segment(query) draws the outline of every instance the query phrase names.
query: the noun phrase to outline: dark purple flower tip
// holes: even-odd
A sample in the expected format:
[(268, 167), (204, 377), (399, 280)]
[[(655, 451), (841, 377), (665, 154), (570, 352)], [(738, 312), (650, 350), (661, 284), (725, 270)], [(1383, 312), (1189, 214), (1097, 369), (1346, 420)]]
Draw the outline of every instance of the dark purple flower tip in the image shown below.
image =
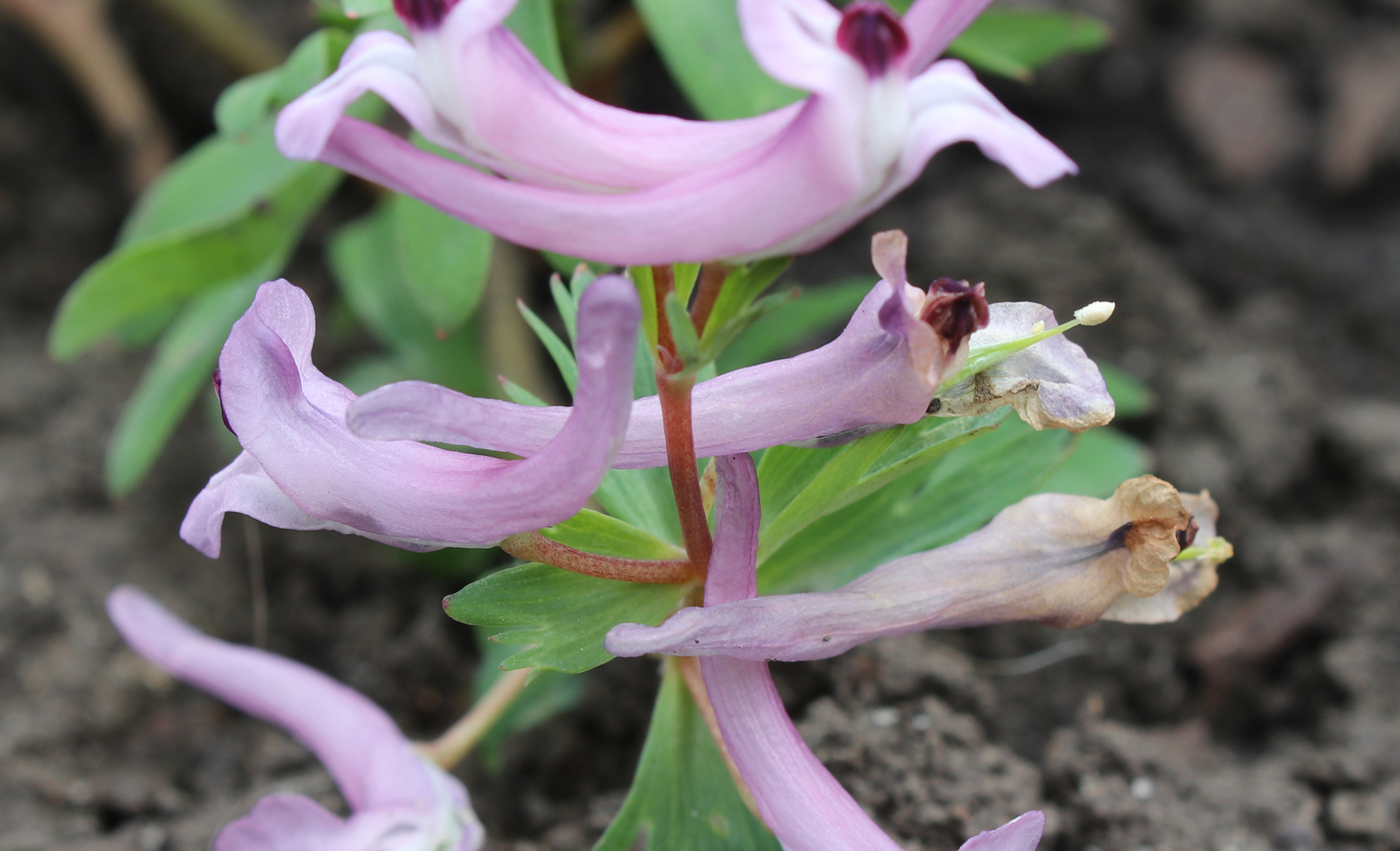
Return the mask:
[(219, 399), (221, 416), (224, 424), (230, 433), (237, 436), (230, 423), (224, 408), (222, 393), (222, 382), (220, 369), (216, 368), (213, 374), (212, 382), (216, 395)]
[(442, 21), (458, 0), (394, 0), (395, 11), (406, 24), (418, 31), (435, 29)]
[(945, 278), (936, 280), (930, 287), (929, 294), (919, 317), (932, 327), (950, 351), (956, 351), (965, 339), (988, 325), (990, 317), (983, 284), (972, 285), (967, 282)]
[(1196, 538), (1199, 532), (1200, 526), (1193, 517), (1188, 524), (1187, 528), (1177, 531), (1176, 535), (1179, 547), (1183, 550), (1193, 545)]
[(845, 8), (837, 33), (837, 46), (861, 63), (871, 78), (882, 77), (892, 65), (906, 54), (909, 48), (909, 39), (897, 14), (884, 3), (873, 0), (858, 0)]

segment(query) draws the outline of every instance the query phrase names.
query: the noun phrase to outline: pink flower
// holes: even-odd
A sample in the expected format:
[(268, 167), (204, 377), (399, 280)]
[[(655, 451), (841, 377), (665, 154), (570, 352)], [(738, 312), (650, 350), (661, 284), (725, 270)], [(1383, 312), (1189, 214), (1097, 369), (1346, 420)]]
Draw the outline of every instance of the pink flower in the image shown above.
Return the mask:
[(109, 616), (132, 648), (156, 666), (246, 712), (285, 729), (322, 761), (354, 813), (344, 820), (305, 796), (282, 793), (263, 798), (250, 814), (227, 825), (214, 840), (214, 851), (440, 851), (477, 851), (485, 838), (463, 785), (417, 752), (382, 709), (355, 691), (302, 664), (256, 649), (233, 645), (202, 635), (135, 587), (121, 585), (106, 600)]
[(231, 510), (289, 530), (333, 529), (420, 551), (446, 546), (489, 547), (514, 534), (564, 521), (583, 506), (615, 459), (628, 421), (639, 307), (634, 287), (622, 277), (606, 276), (595, 281), (582, 296), (578, 320), (579, 384), (571, 415), (549, 444), (527, 461), (512, 461), (451, 451), (412, 441), (370, 441), (354, 435), (345, 424), (345, 412), (356, 396), (318, 371), (309, 359), (316, 328), (313, 309), (305, 293), (283, 281), (264, 284), (248, 312), (234, 325), (220, 358), (219, 384), (226, 421), (245, 451), (212, 479), (192, 504), (181, 527), (181, 537), (207, 555), (218, 556), (223, 515)]
[[(412, 196), (519, 244), (617, 264), (653, 264), (761, 257), (812, 250), (842, 232), (912, 182), (935, 152), (955, 142), (970, 141), (1035, 187), (1076, 170), (1070, 159), (1004, 108), (959, 61), (931, 62), (988, 0), (919, 0), (902, 21), (883, 4), (860, 0), (839, 11), (823, 0), (738, 0), (745, 37), (759, 64), (777, 80), (812, 93), (802, 103), (753, 119), (731, 122), (697, 122), (627, 112), (590, 101), (557, 82), (501, 24), (515, 0), (420, 0), (396, 4), (409, 26), (412, 42), (382, 31), (357, 38), (335, 74), (287, 107), (277, 121), (279, 146), (290, 157), (324, 161)], [(344, 108), (366, 90), (383, 95), (422, 135), (492, 173), (421, 151), (386, 130), (342, 115)]]
[[(824, 851), (835, 848), (857, 851), (897, 851), (901, 847), (884, 834), (807, 747), (786, 713), (764, 661), (745, 661), (727, 656), (710, 656), (700, 659), (703, 678), (726, 748), (751, 794), (763, 819), (787, 851)], [(757, 475), (749, 455), (718, 458), (719, 487), (717, 495), (715, 540), (705, 592), (705, 607), (734, 605), (754, 597), (760, 512)], [(1033, 810), (996, 830), (974, 837), (962, 846), (962, 851), (1032, 851), (1038, 843), (1044, 826), (1044, 815)]]

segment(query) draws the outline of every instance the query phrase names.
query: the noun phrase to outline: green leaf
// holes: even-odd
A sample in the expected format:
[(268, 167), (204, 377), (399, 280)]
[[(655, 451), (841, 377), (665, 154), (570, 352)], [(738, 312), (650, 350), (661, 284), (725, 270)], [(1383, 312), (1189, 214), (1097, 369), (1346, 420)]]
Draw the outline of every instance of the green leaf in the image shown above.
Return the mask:
[(518, 384), (502, 376), (500, 380), (507, 399), (520, 404), (538, 407), (547, 407), (549, 404)]
[(1034, 70), (1063, 54), (1098, 50), (1108, 42), (1112, 31), (1103, 21), (1077, 13), (1003, 9), (993, 9), (983, 13), (949, 46), (948, 53), (984, 70), (1021, 80), (1029, 80)]
[(943, 455), (934, 462), (829, 515), (791, 539), (764, 561), (759, 572), (760, 591), (764, 594), (833, 589), (894, 558), (943, 546), (979, 528), (1000, 510), (1041, 489), (1046, 478), (1065, 461), (1073, 447), (1073, 436), (1062, 430), (1035, 431), (1016, 418), (1008, 417), (1000, 426)]
[(702, 334), (702, 340), (707, 345), (711, 345), (715, 334), (725, 325), (742, 312), (790, 266), (792, 257), (775, 257), (734, 269), (726, 278)]
[(355, 18), (366, 17), (386, 12), (393, 12), (392, 0), (342, 0), (341, 5), (346, 15)]
[(688, 370), (697, 370), (704, 365), (701, 359), (700, 342), (688, 312), (680, 299), (674, 291), (666, 295), (663, 306), (671, 332), (677, 356)]
[(1098, 366), (1116, 406), (1116, 419), (1130, 419), (1150, 414), (1156, 406), (1156, 399), (1151, 390), (1138, 379), (1122, 369), (1106, 363), (1099, 363)]
[(542, 343), (557, 367), (567, 387), (571, 393), (575, 391), (578, 379), (578, 370), (577, 363), (569, 346), (539, 317), (522, 301), (517, 301), (517, 308), (526, 322)]
[(578, 550), (612, 557), (651, 560), (665, 560), (685, 557), (684, 551), (661, 539), (620, 519), (584, 508), (573, 517), (563, 523), (541, 529), (545, 537)]
[(520, 0), (504, 23), (535, 56), (545, 68), (559, 80), (567, 85), (569, 81), (562, 56), (554, 10), (553, 0)]
[(304, 39), (281, 66), (237, 81), (223, 92), (215, 106), (215, 124), (222, 135), (234, 135), (252, 132), (272, 113), (301, 95), (333, 72), (350, 41), (350, 33), (336, 29), (322, 29)]
[(1150, 468), (1148, 451), (1139, 441), (1114, 428), (1096, 428), (1080, 435), (1073, 455), (1040, 487), (1043, 492), (1073, 494), (1103, 498), (1109, 497), (1122, 482), (1146, 474)]
[(609, 514), (673, 544), (678, 544), (682, 539), (674, 496), (667, 467), (627, 470), (613, 469), (606, 473), (594, 496)]
[(394, 226), (386, 203), (373, 213), (343, 227), (330, 238), (326, 252), (339, 289), (355, 316), (381, 344), (393, 352), (393, 367), (401, 373), (392, 380), (414, 378), (431, 381), (474, 395), (489, 395), (493, 388), (480, 347), (480, 336), (471, 325), (452, 334), (441, 336), (424, 315), (408, 286), (396, 258)]
[(642, 309), (642, 324), (643, 336), (650, 344), (652, 351), (658, 344), (658, 328), (655, 284), (651, 268), (647, 266), (628, 267), (627, 273), (638, 293)]
[(699, 710), (686, 687), (675, 660), (668, 658), (654, 711), (633, 784), (620, 812), (592, 851), (627, 851), (639, 847), (637, 840), (645, 834), (645, 848), (655, 851), (780, 851), (779, 843), (744, 803)]
[(404, 279), (417, 304), (436, 330), (446, 332), (456, 331), (474, 314), (484, 292), (490, 266), (493, 240), (489, 233), (450, 216), (412, 197), (396, 193), (389, 202), (389, 214), (393, 223), (397, 259)]
[(790, 354), (793, 347), (815, 334), (840, 323), (845, 323), (876, 282), (874, 278), (863, 276), (821, 286), (791, 290), (798, 295), (779, 306), (773, 313), (759, 318), (742, 331), (719, 358), (720, 372), (727, 372)]
[(250, 279), (214, 290), (193, 300), (165, 334), (138, 387), (128, 401), (119, 419), (108, 448), (105, 470), (108, 490), (115, 497), (125, 496), (144, 478), (163, 446), (202, 388), (207, 387), (220, 351), (232, 325), (246, 310), (264, 276), (256, 275)]
[(174, 228), (163, 235), (128, 243), (90, 268), (64, 297), (50, 334), (50, 352), (60, 360), (72, 358), (109, 334), (153, 310), (266, 269), (280, 269), (292, 251), (308, 218), (318, 209), (342, 176), (338, 171), (319, 164), (298, 164), (296, 171), (270, 196), (240, 218), (196, 233)]
[(488, 575), (446, 599), (445, 608), (449, 617), (478, 626), (505, 628), (491, 639), (502, 643), (532, 645), (503, 660), (503, 669), (531, 667), (579, 674), (613, 659), (603, 647), (603, 638), (612, 627), (624, 622), (658, 625), (677, 607), (691, 586), (640, 584), (589, 577), (538, 564), (527, 564)]
[(734, 0), (634, 0), (653, 41), (677, 83), (704, 118), (712, 120), (735, 119), (755, 116), (801, 100), (805, 93), (779, 84), (760, 69), (743, 41)]

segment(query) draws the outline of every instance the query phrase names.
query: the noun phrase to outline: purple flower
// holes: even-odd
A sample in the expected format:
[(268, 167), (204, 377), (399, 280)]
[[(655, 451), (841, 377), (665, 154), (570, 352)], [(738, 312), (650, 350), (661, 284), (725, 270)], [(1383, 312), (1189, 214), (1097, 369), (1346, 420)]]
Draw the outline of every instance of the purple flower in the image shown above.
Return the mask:
[(477, 851), (485, 837), (461, 783), (417, 752), (382, 709), (350, 688), (302, 664), (256, 649), (233, 645), (203, 635), (133, 586), (120, 586), (106, 600), (109, 616), (132, 648), (156, 666), (246, 712), (285, 729), (321, 760), (354, 813), (345, 820), (305, 796), (281, 793), (262, 798), (250, 814), (227, 825), (214, 841), (214, 851), (450, 851)]
[(680, 611), (659, 627), (632, 624), (618, 625), (607, 635), (606, 648), (617, 657), (657, 653), (687, 656), (723, 655), (748, 660), (808, 660), (832, 657), (870, 639), (936, 628), (953, 628), (1025, 620), (1061, 627), (1083, 626), (1102, 618), (1140, 622), (1171, 621), (1201, 601), (1215, 586), (1215, 566), (1229, 556), (1227, 544), (1180, 566), (1171, 562), (1203, 529), (1213, 539), (1216, 508), (1207, 496), (1183, 496), (1162, 480), (1146, 476), (1125, 482), (1109, 500), (1054, 494), (1036, 494), (1002, 511), (986, 527), (951, 545), (897, 559), (834, 591), (748, 599)]
[[(823, 851), (834, 848), (868, 851), (898, 851), (899, 846), (879, 829), (808, 748), (785, 711), (765, 663), (722, 656), (701, 658), (702, 675), (727, 751), (751, 794), (761, 816), (787, 851)], [(754, 597), (760, 511), (757, 478), (752, 459), (745, 455), (717, 459), (719, 477), (714, 548), (705, 590), (705, 606), (736, 606)], [(1032, 811), (994, 831), (975, 837), (963, 845), (963, 851), (1032, 851), (1039, 842), (1044, 823), (1044, 814)]]
[[(746, 41), (763, 69), (779, 81), (812, 93), (805, 101), (757, 118), (732, 122), (695, 122), (628, 112), (589, 101), (556, 81), (501, 23), (514, 0), (423, 0), (396, 4), (408, 22), (413, 42), (382, 32), (361, 36), (346, 54), (339, 71), (286, 108), (278, 120), (278, 145), (290, 157), (323, 161), (410, 195), (518, 244), (623, 265), (754, 258), (812, 250), (845, 230), (912, 182), (938, 149), (968, 140), (1034, 187), (1076, 170), (1067, 156), (1006, 110), (960, 61), (931, 62), (988, 0), (920, 0), (903, 21), (881, 3), (856, 2), (839, 11), (823, 0), (738, 0)], [(380, 93), (426, 138), (470, 160), (468, 166), (418, 149), (386, 130), (342, 115), (344, 108), (366, 90)]]
[[(779, 444), (835, 445), (893, 425), (914, 423), (941, 406), (940, 388), (963, 368), (980, 338), (995, 346), (1032, 333), (1035, 326), (1026, 316), (1055, 318), (1046, 307), (1025, 303), (987, 305), (981, 287), (945, 279), (935, 282), (927, 293), (908, 284), (905, 271), (906, 237), (901, 231), (880, 233), (873, 240), (874, 265), (882, 276), (836, 341), (803, 355), (730, 372), (697, 385), (693, 393), (693, 427), (698, 457), (747, 452)], [(470, 397), (425, 382), (405, 382), (382, 387), (351, 404), (347, 419), (355, 434), (374, 439), (415, 439), (469, 445), (532, 457), (559, 433), (571, 413), (568, 407), (541, 408)], [(1112, 417), (1113, 402), (1096, 367), (1079, 346), (1058, 337), (1041, 341), (1007, 358), (998, 366), (996, 386), (1016, 387), (989, 403), (979, 393), (975, 399), (986, 408), (1007, 403), (1040, 415), (1035, 425), (1082, 424)], [(634, 402), (625, 442), (614, 463), (622, 468), (659, 467), (667, 463), (660, 407), (656, 396)], [(960, 385), (951, 389), (954, 403), (963, 405)]]
[(315, 369), (310, 359), (316, 324), (311, 303), (303, 292), (283, 281), (264, 284), (248, 312), (234, 325), (220, 358), (219, 384), (226, 421), (245, 451), (214, 477), (193, 502), (181, 528), (182, 538), (212, 558), (218, 554), (224, 513), (237, 511), (283, 529), (334, 529), (411, 549), (493, 546), (507, 536), (561, 522), (580, 510), (616, 457), (627, 424), (640, 308), (632, 285), (621, 277), (607, 276), (596, 280), (582, 296), (578, 320), (579, 383), (573, 409), (552, 440), (526, 461), (512, 461), (445, 450), (412, 441), (368, 441), (350, 432), (344, 412), (356, 396)]

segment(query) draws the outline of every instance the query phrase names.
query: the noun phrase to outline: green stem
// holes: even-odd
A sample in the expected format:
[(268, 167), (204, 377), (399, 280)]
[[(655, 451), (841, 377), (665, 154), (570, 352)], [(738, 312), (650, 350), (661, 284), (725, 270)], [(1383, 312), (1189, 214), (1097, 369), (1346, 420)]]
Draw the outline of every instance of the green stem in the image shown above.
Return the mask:
[(471, 710), (436, 740), (419, 746), (419, 751), (446, 770), (450, 770), (463, 760), (485, 736), (525, 688), (531, 669), (527, 668), (504, 672), (480, 699), (472, 706)]
[(581, 551), (547, 538), (537, 531), (511, 536), (500, 543), (501, 548), (518, 559), (550, 565), (568, 571), (600, 578), (648, 584), (680, 584), (692, 581), (697, 577), (689, 559), (655, 560), (641, 560), (604, 556)]

